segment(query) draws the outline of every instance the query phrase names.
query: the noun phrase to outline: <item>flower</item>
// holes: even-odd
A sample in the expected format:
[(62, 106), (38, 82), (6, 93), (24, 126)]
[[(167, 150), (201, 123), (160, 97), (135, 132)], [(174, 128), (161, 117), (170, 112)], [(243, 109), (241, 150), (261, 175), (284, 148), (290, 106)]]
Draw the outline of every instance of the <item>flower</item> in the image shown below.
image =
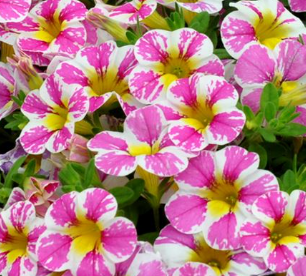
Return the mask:
[(287, 272), (287, 276), (305, 276), (306, 268), (306, 257), (301, 257), (289, 268)]
[(297, 12), (305, 12), (306, 10), (306, 2), (302, 0), (289, 0), (289, 5), (292, 11)]
[(248, 47), (238, 60), (235, 69), (235, 78), (239, 85), (243, 87), (243, 91), (241, 95), (242, 103), (251, 107), (255, 112), (259, 109), (261, 93), (265, 85), (270, 82), (274, 83), (276, 87), (281, 88), (282, 92), (279, 101), (280, 106), (286, 106), (289, 102), (293, 105), (299, 105), (306, 104), (306, 99), (305, 95), (306, 89), (306, 69), (304, 65), (304, 61), (306, 57), (306, 46), (294, 40), (285, 40), (277, 45), (273, 51), (264, 46), (258, 45), (252, 45)]
[(48, 0), (39, 3), (33, 8), (31, 10), (25, 19), (19, 23), (9, 23), (8, 26), (10, 29), (21, 33), (17, 40), (17, 44), (20, 49), (29, 53), (50, 55), (65, 54), (72, 57), (86, 42), (86, 31), (84, 26), (80, 21), (84, 20), (87, 11), (85, 5), (79, 1), (71, 0)]
[(121, 263), (116, 264), (116, 271), (115, 276), (123, 276), (127, 275), (132, 276), (139, 276), (143, 275), (150, 276), (167, 276), (165, 266), (162, 261), (160, 254), (154, 252), (152, 245), (147, 242), (138, 242), (137, 246), (132, 256), (127, 260)]
[(38, 238), (45, 230), (42, 219), (36, 218), (34, 205), (27, 201), (22, 202), (18, 202), (6, 210), (0, 213), (0, 274), (11, 276), (19, 275), (36, 276), (37, 270), (36, 244)]
[(172, 144), (167, 135), (167, 123), (161, 110), (155, 106), (148, 106), (131, 112), (127, 117), (124, 123), (124, 133), (109, 131), (103, 131), (90, 140), (88, 144), (88, 148), (93, 151), (99, 151), (95, 157), (96, 167), (100, 170), (107, 174), (122, 176), (132, 173), (138, 166), (143, 170), (155, 175), (163, 177), (172, 176), (184, 170), (187, 166), (188, 160), (185, 154)]
[(88, 111), (89, 105), (89, 101), (85, 92), (81, 89), (63, 89), (63, 87), (53, 75), (50, 75), (43, 84), (40, 90), (34, 90), (28, 94), (21, 108), (22, 113), (29, 118), (29, 122), (22, 130), (20, 137), (20, 141), (26, 152), (33, 154), (42, 154), (46, 149), (53, 153), (60, 152), (68, 147), (69, 141), (74, 133), (75, 123), (80, 121), (84, 118)]
[(31, 2), (31, 0), (12, 0), (14, 1), (1, 0), (0, 3), (0, 23), (13, 22), (18, 22), (23, 20), (26, 16), (30, 8)]
[(15, 96), (17, 93), (16, 85), (14, 77), (14, 71), (12, 67), (8, 64), (6, 64), (2, 62), (0, 62), (0, 120), (2, 119), (11, 113), (16, 109), (16, 104), (14, 104), (14, 102), (11, 98), (11, 96)]
[(281, 2), (276, 0), (260, 0), (256, 1), (241, 1), (229, 4), (239, 10), (232, 12), (226, 16), (221, 25), (221, 37), (225, 48), (232, 57), (239, 58), (245, 49), (246, 46), (254, 44), (264, 45), (272, 49), (282, 40), (297, 37), (306, 30), (301, 20), (286, 10)]
[(63, 89), (69, 89), (72, 85), (85, 91), (88, 95), (90, 99), (90, 106), (89, 111), (93, 112), (101, 106), (107, 104), (109, 106), (118, 99), (122, 106), (124, 111), (127, 113), (139, 106), (139, 104), (129, 92), (128, 79), (130, 73), (137, 63), (134, 54), (134, 46), (124, 46), (120, 48), (117, 47), (114, 41), (109, 41), (97, 46), (93, 46), (87, 47), (78, 52), (75, 59), (61, 63), (54, 73), (61, 82)]
[(223, 145), (233, 141), (241, 132), (245, 122), (245, 114), (235, 107), (238, 100), (238, 94), (234, 87), (221, 77), (215, 76), (207, 76), (199, 73), (193, 75), (188, 79), (186, 78), (175, 81), (169, 87), (167, 91), (167, 101), (164, 105), (162, 102), (159, 106), (164, 110), (166, 118), (170, 121), (169, 130), (169, 136), (172, 142), (177, 146), (186, 151), (200, 151), (210, 144)]
[(117, 203), (115, 199), (111, 194), (104, 190), (99, 188), (91, 188), (80, 193), (72, 192), (64, 195), (50, 206), (46, 214), (45, 218), (47, 229), (40, 237), (38, 241), (37, 255), (41, 264), (48, 270), (58, 272), (70, 270), (73, 275), (84, 276), (102, 275), (111, 276), (115, 274), (115, 264), (126, 260), (131, 256), (136, 246), (137, 237), (136, 230), (132, 222), (124, 218), (119, 217), (115, 217), (117, 210)]
[(287, 193), (279, 191), (271, 191), (259, 197), (254, 203), (252, 207), (252, 212), (255, 218), (250, 218), (244, 222), (241, 228), (241, 241), (245, 250), (254, 256), (262, 257), (270, 270), (277, 272), (285, 272), (291, 265), (295, 263), (298, 258), (304, 255), (304, 248), (306, 244), (306, 193), (299, 190), (295, 190), (289, 196)]
[(224, 75), (224, 69), (221, 61), (213, 53), (213, 45), (209, 38), (205, 35), (201, 34), (194, 30), (189, 28), (183, 28), (172, 32), (161, 30), (152, 30), (146, 33), (139, 39), (135, 45), (135, 56), (139, 63), (133, 70), (130, 75), (129, 82), (130, 91), (141, 103), (158, 103), (161, 99), (165, 99), (167, 87), (175, 80), (188, 77), (197, 72), (222, 76)]
[(211, 247), (222, 250), (237, 249), (241, 247), (240, 238), (240, 227), (245, 219), (251, 215), (250, 211), (252, 204), (259, 196), (268, 192), (278, 190), (278, 183), (275, 176), (267, 170), (258, 170), (259, 162), (259, 158), (256, 153), (248, 152), (243, 148), (236, 146), (229, 146), (216, 152), (207, 151), (203, 151), (196, 157), (189, 160), (189, 164), (186, 170), (174, 177), (175, 181), (179, 187), (179, 191), (175, 195), (171, 197), (165, 208), (166, 214), (170, 222), (175, 228), (184, 233), (198, 233), (202, 231), (206, 241)]
[(185, 276), (189, 275), (196, 276), (215, 276), (217, 275), (208, 265), (196, 262), (188, 262), (176, 270), (175, 271), (173, 274), (173, 276)]
[[(246, 276), (257, 275), (265, 271), (266, 267), (262, 259), (254, 257), (242, 250), (233, 251), (229, 250), (217, 250), (210, 247), (207, 243), (202, 233), (194, 234), (195, 235), (181, 233), (170, 225), (167, 225), (161, 232), (154, 244), (155, 250), (161, 254), (162, 258), (168, 267), (170, 276), (174, 272), (173, 276), (184, 276), (188, 275), (205, 276)], [(183, 271), (200, 271), (205, 269), (210, 272), (207, 274), (183, 274)], [(211, 270), (213, 270), (215, 274), (212, 274)]]

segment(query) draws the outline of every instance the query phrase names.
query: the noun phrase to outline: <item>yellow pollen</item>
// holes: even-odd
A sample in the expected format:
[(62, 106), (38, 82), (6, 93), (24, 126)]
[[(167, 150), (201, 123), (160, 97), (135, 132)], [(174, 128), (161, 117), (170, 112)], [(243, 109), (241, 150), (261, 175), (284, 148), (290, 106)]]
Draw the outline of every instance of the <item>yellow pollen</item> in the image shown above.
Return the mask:
[(174, 75), (178, 78), (185, 78), (190, 76), (191, 71), (186, 61), (182, 59), (176, 58), (174, 59), (170, 58), (166, 63), (164, 66), (164, 71), (166, 74), (170, 74)]
[(66, 107), (62, 107), (56, 106), (58, 107), (53, 108), (53, 113), (48, 114), (45, 120), (45, 124), (49, 130), (57, 130), (62, 129), (68, 120), (68, 110)]
[(133, 145), (129, 145), (128, 152), (129, 150), (130, 155), (134, 156), (143, 155), (151, 155), (156, 154), (159, 150), (159, 143), (157, 142), (155, 142), (152, 146), (146, 143), (144, 143)]
[(282, 23), (270, 10), (266, 10), (268, 11), (263, 12), (263, 17), (258, 19), (256, 23), (254, 25), (256, 36), (259, 42), (264, 45), (270, 48), (270, 49), (274, 49), (277, 44), (283, 39), (287, 37), (289, 32), (287, 25)]

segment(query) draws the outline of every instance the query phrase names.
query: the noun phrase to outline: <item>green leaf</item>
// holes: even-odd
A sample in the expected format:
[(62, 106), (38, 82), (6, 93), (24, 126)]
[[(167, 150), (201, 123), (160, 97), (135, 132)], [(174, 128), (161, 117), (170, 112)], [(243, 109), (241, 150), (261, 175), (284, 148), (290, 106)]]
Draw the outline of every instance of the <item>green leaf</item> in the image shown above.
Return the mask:
[(25, 177), (33, 176), (35, 172), (36, 166), (36, 161), (37, 160), (33, 159), (27, 164), (24, 174)]
[(200, 12), (202, 13), (198, 13), (192, 20), (189, 25), (190, 28), (192, 28), (200, 33), (201, 33), (205, 34), (208, 29), (210, 21), (210, 16), (208, 12)]
[(7, 188), (4, 187), (0, 188), (0, 203), (2, 203), (4, 205), (7, 201), (7, 200), (9, 197), (11, 193), (12, 189), (11, 188)]
[(146, 241), (151, 243), (152, 244), (153, 244), (159, 235), (159, 232), (151, 232), (149, 233), (143, 234), (138, 236), (138, 240), (141, 241)]
[(129, 30), (126, 32), (126, 36), (130, 43), (134, 45), (137, 41), (139, 38), (139, 36), (133, 32)]
[(268, 102), (265, 107), (264, 112), (266, 120), (269, 122), (273, 119), (275, 118), (277, 111), (274, 104), (270, 102)]
[(263, 169), (266, 167), (268, 158), (267, 153), (264, 147), (263, 147), (259, 144), (255, 143), (257, 144), (251, 144), (248, 149), (249, 151), (254, 152), (258, 154), (260, 158), (260, 162), (259, 166), (262, 170)]
[(270, 142), (275, 142), (276, 140), (276, 138), (274, 134), (270, 131), (266, 129), (262, 128), (261, 128), (257, 131), (261, 134), (265, 141)]
[(12, 188), (13, 183), (13, 179), (12, 178), (14, 174), (17, 174), (18, 170), (24, 162), (26, 160), (27, 156), (22, 156), (17, 160), (11, 168), (7, 175), (6, 175), (4, 183), (4, 187), (7, 188)]
[(110, 193), (115, 197), (117, 202), (120, 207), (125, 204), (127, 203), (133, 198), (134, 194), (133, 190), (127, 187), (123, 186), (124, 187), (116, 187), (109, 190)]
[(124, 205), (130, 205), (132, 204), (140, 197), (144, 190), (145, 186), (145, 181), (142, 179), (133, 179), (131, 180), (124, 186), (130, 188), (133, 192), (133, 197)]
[(224, 49), (215, 49), (214, 52), (215, 56), (216, 55), (221, 59), (230, 59), (231, 57), (228, 52)]
[(22, 114), (22, 113), (18, 111), (18, 112), (12, 114), (5, 118), (8, 122), (9, 123), (4, 126), (5, 129), (10, 129), (14, 131), (20, 131), (29, 121), (27, 117)]
[(128, 207), (124, 208), (124, 212), (126, 213), (123, 215), (134, 223), (134, 225), (137, 225), (138, 220), (139, 216), (139, 211), (136, 205), (132, 204), (134, 205), (126, 206)]
[(296, 107), (294, 106), (288, 105), (286, 106), (280, 111), (278, 119), (284, 122), (289, 122), (289, 118), (295, 113), (296, 109)]
[(266, 84), (263, 90), (260, 101), (260, 107), (262, 111), (264, 111), (266, 106), (269, 102), (273, 104), (274, 105), (276, 110), (278, 110), (279, 106), (279, 95), (278, 90), (273, 83), (269, 83), (267, 84)]
[[(80, 176), (74, 169), (71, 163), (68, 163), (65, 167), (60, 170), (58, 177), (59, 175), (59, 179), (63, 185), (63, 186), (78, 187), (82, 185), (82, 180)], [(66, 188), (69, 190), (70, 190), (70, 188)]]
[(293, 136), (298, 136), (302, 135), (306, 133), (306, 126), (296, 123), (288, 123), (281, 129), (276, 131), (278, 135), (286, 136), (295, 137)]
[(90, 187), (91, 183), (92, 184), (94, 177), (94, 176), (96, 173), (95, 162), (93, 157), (88, 164), (88, 165), (85, 171), (84, 178), (83, 187), (86, 188)]
[(298, 188), (298, 183), (297, 185), (296, 177), (295, 173), (291, 170), (287, 170), (283, 176), (282, 178), (282, 182), (280, 188), (281, 190), (286, 192), (290, 194), (292, 191)]

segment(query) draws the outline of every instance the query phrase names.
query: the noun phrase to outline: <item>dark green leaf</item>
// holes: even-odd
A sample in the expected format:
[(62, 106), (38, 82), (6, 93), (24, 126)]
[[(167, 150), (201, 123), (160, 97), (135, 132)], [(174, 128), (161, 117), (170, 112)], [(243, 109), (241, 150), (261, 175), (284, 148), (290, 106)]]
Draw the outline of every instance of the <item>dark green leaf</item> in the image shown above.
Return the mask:
[(24, 162), (26, 160), (27, 156), (22, 156), (16, 161), (8, 173), (5, 178), (4, 185), (5, 188), (12, 188), (13, 180), (12, 178), (14, 174), (15, 174), (19, 171), (18, 170)]
[(296, 123), (288, 123), (281, 129), (276, 131), (278, 135), (287, 136), (292, 136), (290, 137), (298, 136), (302, 135), (306, 133), (306, 126)]
[(124, 186), (125, 187), (116, 187), (109, 190), (110, 193), (115, 197), (117, 202), (120, 207), (125, 204), (127, 203), (133, 198), (134, 194), (133, 190), (129, 188)]
[(249, 146), (248, 150), (252, 152), (256, 152), (259, 156), (260, 158), (260, 162), (259, 166), (262, 170), (263, 169), (266, 167), (268, 158), (267, 153), (264, 147), (263, 148), (260, 144), (254, 143)]
[(277, 111), (274, 104), (270, 102), (268, 102), (265, 107), (264, 112), (266, 120), (269, 122), (273, 119), (275, 118)]
[(274, 105), (276, 110), (278, 110), (279, 106), (279, 95), (278, 90), (273, 83), (269, 83), (267, 84), (266, 84), (263, 90), (260, 101), (260, 107), (262, 111), (264, 111), (266, 106), (269, 102), (273, 104)]
[(274, 134), (270, 131), (266, 129), (262, 128), (261, 128), (258, 130), (260, 134), (261, 134), (265, 141), (270, 142), (275, 142), (276, 140), (276, 138)]
[(192, 20), (189, 25), (190, 28), (192, 28), (200, 33), (201, 33), (205, 34), (208, 29), (210, 21), (210, 16), (208, 12), (200, 12), (202, 13), (198, 13)]

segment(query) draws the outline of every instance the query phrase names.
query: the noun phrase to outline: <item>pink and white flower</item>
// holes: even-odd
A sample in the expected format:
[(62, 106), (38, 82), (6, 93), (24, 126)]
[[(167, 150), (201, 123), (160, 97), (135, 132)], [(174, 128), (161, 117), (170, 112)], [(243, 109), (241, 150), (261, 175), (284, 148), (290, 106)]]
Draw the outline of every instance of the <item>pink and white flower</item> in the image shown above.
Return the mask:
[(305, 12), (306, 10), (306, 2), (302, 0), (289, 0), (289, 5), (292, 11), (297, 12)]
[(169, 275), (178, 276), (229, 276), (245, 276), (258, 275), (266, 270), (266, 266), (261, 258), (256, 258), (242, 250), (233, 251), (229, 250), (217, 250), (210, 247), (207, 243), (202, 233), (194, 234), (185, 234), (178, 231), (170, 225), (167, 225), (161, 232), (154, 245), (155, 250), (161, 254), (162, 258), (168, 267)]
[(273, 51), (264, 46), (260, 45), (252, 45), (248, 47), (238, 60), (235, 69), (235, 77), (238, 84), (243, 87), (243, 91), (241, 95), (242, 103), (251, 107), (252, 110), (256, 112), (259, 108), (261, 94), (264, 87), (267, 83), (271, 82), (275, 84), (275, 86), (282, 89), (282, 93), (279, 102), (280, 106), (286, 106), (290, 101), (292, 105), (301, 105), (306, 104), (306, 99), (305, 95), (306, 89), (306, 69), (304, 65), (304, 61), (306, 57), (306, 47), (297, 41), (291, 40), (285, 40), (277, 45)]
[(85, 19), (85, 16), (87, 11), (84, 4), (75, 0), (49, 0), (38, 3), (34, 8), (33, 7), (27, 17), (21, 23), (9, 23), (8, 27), (13, 30), (21, 33), (18, 38), (17, 43), (18, 47), (23, 51), (39, 55), (46, 54), (54, 56), (59, 54), (72, 56), (86, 43), (86, 31), (84, 25), (80, 22)]
[(2, 119), (14, 111), (17, 107), (17, 106), (14, 102), (11, 97), (16, 96), (18, 92), (16, 88), (15, 77), (13, 68), (8, 64), (6, 64), (2, 62), (0, 62), (0, 120)]
[(286, 272), (290, 266), (296, 262), (298, 258), (304, 256), (304, 249), (306, 245), (306, 193), (299, 190), (294, 190), (290, 196), (285, 192), (275, 191), (269, 192), (259, 197), (254, 203), (252, 207), (252, 212), (254, 217), (245, 221), (241, 228), (241, 241), (245, 250), (254, 256), (262, 257), (270, 270), (277, 272)]
[(35, 213), (35, 209), (31, 202), (26, 201), (24, 202), (19, 202), (15, 204), (8, 209), (0, 213), (0, 272), (2, 275), (13, 276), (19, 275), (36, 276), (37, 270), (36, 244), (39, 237), (45, 230), (42, 219), (36, 218)]
[(118, 48), (113, 40), (97, 46), (86, 47), (77, 53), (75, 59), (61, 63), (54, 73), (61, 82), (65, 90), (73, 86), (83, 90), (87, 93), (90, 99), (90, 112), (94, 112), (98, 108), (107, 103), (108, 106), (118, 100), (122, 106), (123, 110), (127, 113), (138, 107), (140, 103), (129, 93), (128, 80), (130, 73), (137, 63), (134, 54), (134, 46), (126, 46)]
[(115, 275), (122, 276), (126, 275), (133, 276), (140, 276), (144, 275), (149, 276), (167, 276), (165, 266), (163, 262), (159, 253), (154, 252), (152, 245), (146, 242), (138, 242), (137, 246), (132, 256), (124, 262), (116, 264), (116, 271)]
[(306, 276), (306, 257), (304, 256), (300, 258), (288, 269), (287, 273), (287, 276)]
[(239, 58), (247, 46), (255, 44), (264, 45), (272, 49), (281, 41), (288, 38), (297, 38), (300, 34), (305, 33), (306, 29), (302, 21), (287, 10), (286, 10), (281, 2), (276, 0), (260, 0), (256, 1), (241, 1), (229, 4), (239, 10), (232, 12), (226, 16), (221, 25), (221, 35), (224, 46), (230, 55), (235, 58)]
[(198, 233), (202, 231), (206, 241), (211, 247), (222, 250), (237, 249), (241, 247), (240, 236), (240, 228), (244, 220), (251, 214), (250, 210), (253, 203), (259, 196), (268, 192), (278, 190), (278, 183), (275, 176), (268, 171), (258, 169), (259, 163), (259, 157), (256, 153), (248, 152), (243, 148), (236, 146), (230, 146), (216, 152), (207, 151), (203, 151), (196, 157), (189, 160), (189, 164), (186, 170), (174, 177), (175, 181), (179, 187), (179, 191), (170, 199), (165, 208), (166, 214), (170, 222), (175, 228), (184, 233)]
[(163, 177), (172, 176), (182, 171), (187, 167), (188, 161), (186, 155), (175, 146), (170, 140), (167, 134), (167, 123), (161, 110), (155, 106), (149, 106), (131, 112), (127, 117), (124, 123), (124, 133), (109, 131), (103, 131), (90, 140), (88, 144), (88, 148), (93, 151), (99, 151), (95, 158), (97, 168), (107, 174), (120, 176), (124, 176), (134, 172), (137, 166), (150, 173)]
[(31, 5), (31, 0), (1, 0), (0, 3), (0, 23), (13, 22), (17, 22), (21, 21), (26, 17)]
[(28, 94), (21, 108), (24, 115), (28, 117), (30, 121), (23, 129), (20, 136), (20, 141), (26, 152), (33, 154), (40, 154), (47, 150), (53, 153), (59, 152), (67, 148), (70, 140), (74, 134), (75, 124), (83, 119), (87, 113), (89, 108), (89, 102), (88, 97), (83, 89), (78, 89), (74, 88), (70, 89), (64, 89), (54, 75), (52, 75), (46, 79), (40, 90), (34, 90)]
[(224, 76), (224, 70), (222, 62), (213, 53), (213, 44), (207, 36), (199, 33), (193, 29), (185, 28), (171, 32), (160, 30), (152, 30), (144, 34), (137, 42), (135, 46), (135, 56), (139, 63), (132, 71), (129, 80), (129, 85), (131, 93), (142, 103), (158, 103), (160, 100), (165, 99), (168, 86), (174, 81), (178, 79), (187, 78), (197, 72), (206, 74)]
[(57, 272), (71, 270), (72, 275), (81, 276), (87, 276), (100, 275), (111, 276), (115, 274), (115, 264), (127, 260), (132, 254), (136, 246), (137, 238), (136, 230), (132, 222), (124, 218), (119, 217), (115, 217), (117, 210), (117, 203), (114, 197), (105, 190), (97, 188), (91, 188), (80, 193), (72, 192), (64, 195), (50, 206), (46, 215), (45, 219), (47, 230), (39, 237), (37, 253), (40, 262), (46, 269)]
[(238, 94), (234, 87), (221, 77), (215, 76), (206, 76), (202, 74), (194, 74), (188, 79), (186, 78), (175, 81), (169, 87), (167, 91), (167, 102), (159, 105), (163, 110), (167, 119), (170, 121), (169, 130), (169, 137), (174, 144), (186, 151), (200, 151), (210, 144), (223, 145), (233, 141), (241, 132), (245, 123), (245, 117), (244, 113), (237, 109), (236, 105), (238, 101)]

